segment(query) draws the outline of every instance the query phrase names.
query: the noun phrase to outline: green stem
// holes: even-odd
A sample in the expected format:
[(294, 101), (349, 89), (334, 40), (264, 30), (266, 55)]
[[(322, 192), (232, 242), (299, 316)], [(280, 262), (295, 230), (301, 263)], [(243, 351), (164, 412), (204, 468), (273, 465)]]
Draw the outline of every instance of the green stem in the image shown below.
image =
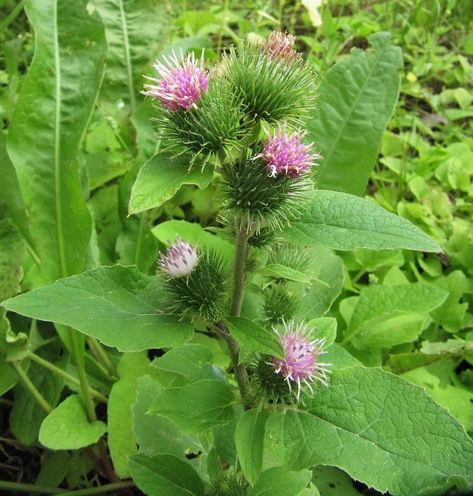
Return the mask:
[(20, 380), (24, 386), (31, 394), (35, 399), (44, 411), (48, 414), (52, 411), (52, 408), (39, 391), (31, 381), (21, 366), (19, 362), (11, 362)]
[[(28, 352), (28, 358), (29, 358), (45, 368), (63, 377), (75, 385), (80, 386), (80, 381), (75, 377), (58, 367), (46, 360), (32, 352)], [(107, 397), (100, 393), (91, 387), (89, 388), (91, 396), (96, 398), (103, 403), (107, 403)]]
[(94, 404), (90, 394), (84, 363), (83, 350), (81, 351), (80, 335), (75, 331), (71, 329), (70, 331), (71, 335), (72, 349), (72, 353), (77, 366), (80, 384), (88, 419), (91, 422), (96, 420)]
[(105, 368), (109, 374), (112, 379), (114, 380), (118, 379), (117, 371), (115, 366), (104, 349), (101, 345), (96, 339), (92, 337), (88, 337), (87, 342), (90, 349), (96, 358)]
[(63, 496), (84, 496), (105, 493), (107, 494), (112, 491), (122, 489), (135, 487), (135, 484), (131, 481), (120, 481), (91, 488), (72, 491), (62, 493)]
[(244, 295), (244, 290), (246, 275), (246, 262), (248, 250), (248, 244), (249, 235), (244, 225), (240, 225), (236, 237), (236, 248), (233, 281), (233, 290), (230, 311), (230, 316), (240, 316)]
[(0, 490), (6, 490), (14, 492), (14, 491), (23, 492), (30, 494), (36, 493), (47, 494), (63, 494), (64, 490), (59, 488), (49, 487), (34, 484), (18, 483), (19, 482), (1, 481), (0, 479)]

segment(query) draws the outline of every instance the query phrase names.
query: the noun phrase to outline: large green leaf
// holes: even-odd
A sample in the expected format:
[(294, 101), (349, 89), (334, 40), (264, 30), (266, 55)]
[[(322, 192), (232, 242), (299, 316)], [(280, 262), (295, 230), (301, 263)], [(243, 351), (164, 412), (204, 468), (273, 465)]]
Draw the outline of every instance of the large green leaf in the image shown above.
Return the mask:
[(312, 473), (310, 470), (290, 471), (280, 467), (273, 467), (261, 473), (253, 488), (249, 491), (249, 496), (298, 496), (302, 490), (307, 487), (312, 477)]
[(41, 426), (39, 434), (39, 439), (42, 444), (48, 448), (56, 450), (77, 449), (96, 443), (106, 430), (106, 425), (100, 421), (88, 422), (86, 411), (81, 399), (78, 395), (71, 395), (56, 407), (44, 420)]
[(212, 178), (213, 172), (212, 168), (208, 166), (203, 170), (197, 166), (189, 170), (189, 159), (186, 155), (173, 158), (173, 156), (168, 154), (161, 153), (154, 156), (141, 167), (132, 189), (129, 207), (129, 213), (134, 214), (160, 206), (166, 201), (173, 197), (182, 185), (187, 184), (192, 184), (204, 188), (209, 185)]
[(102, 78), (106, 45), (102, 22), (97, 13), (90, 13), (82, 0), (30, 0), (27, 4), (28, 16), (35, 32), (35, 51), (32, 64), (23, 83), (9, 131), (7, 145), (8, 151), (16, 170), (22, 195), (31, 220), (31, 232), (41, 263), (43, 280), (47, 282), (79, 272), (83, 269), (88, 244), (91, 232), (91, 223), (81, 189), (77, 164), (75, 160), (79, 145), (94, 105)]
[(149, 496), (204, 496), (204, 486), (202, 481), (199, 476), (189, 464), (173, 455), (163, 454), (158, 454), (153, 457), (141, 454), (133, 456), (130, 460), (130, 468), (133, 479), (137, 486)]
[(254, 409), (246, 412), (241, 416), (237, 424), (235, 432), (235, 441), (238, 457), (242, 471), (248, 481), (253, 485), (261, 472), (263, 458), (263, 450), (265, 423), (268, 417), (268, 413), (264, 410), (260, 411)]
[(437, 286), (419, 283), (409, 283), (393, 286), (376, 285), (363, 288), (356, 305), (345, 336), (345, 341), (355, 339), (356, 346), (361, 348), (368, 347), (378, 348), (387, 347), (411, 341), (416, 338), (422, 328), (417, 323), (422, 324), (427, 314), (442, 304), (448, 296), (448, 292)]
[(93, 0), (93, 4), (99, 12), (105, 25), (108, 45), (106, 72), (102, 91), (104, 97), (110, 101), (115, 102), (119, 99), (124, 100), (134, 112), (136, 106), (136, 87), (142, 84), (145, 68), (157, 53), (164, 36), (169, 25), (169, 19), (166, 13), (166, 0)]
[(389, 44), (389, 33), (378, 33), (368, 38), (374, 50), (370, 51), (353, 50), (350, 56), (344, 58), (328, 71), (319, 88), (319, 97), (313, 120), (307, 126), (323, 157), (318, 181), (320, 188), (331, 189), (361, 195), (365, 190), (370, 174), (375, 166), (383, 132), (395, 108), (399, 93), (402, 64), (402, 54), (400, 48)]
[(107, 345), (115, 347), (122, 351), (141, 351), (153, 348), (176, 346), (191, 338), (192, 328), (191, 324), (162, 313), (164, 309), (159, 305), (163, 290), (157, 278), (144, 275), (133, 267), (118, 266), (100, 267), (86, 271), (81, 274), (60, 280), (51, 285), (36, 289), (3, 302), (5, 308), (36, 319), (54, 322), (70, 326), (85, 334), (96, 338)]
[(441, 247), (431, 238), (409, 221), (387, 211), (372, 201), (363, 199), (349, 194), (323, 190), (313, 191), (311, 199), (301, 218), (284, 231), (283, 235), (286, 240), (294, 243), (307, 245), (318, 243), (339, 250), (348, 251), (360, 248), (365, 248), (375, 250), (406, 249), (430, 252), (438, 252), (442, 251)]
[(296, 408), (289, 408), (284, 412), (273, 414), (266, 424), (265, 448), (269, 460), (286, 464), (290, 469), (297, 470), (317, 464), (340, 467), (355, 479), (361, 481), (383, 493), (387, 491), (395, 496), (412, 496), (432, 488), (446, 487), (455, 484), (464, 487), (473, 485), (473, 442), (468, 436), (461, 425), (424, 393), (422, 389), (398, 377), (378, 369), (355, 366), (335, 371), (332, 375), (329, 387), (320, 389), (314, 397), (306, 399), (307, 411)]
[(232, 405), (235, 401), (232, 389), (229, 385), (217, 380), (201, 380), (179, 387), (168, 388), (159, 395), (149, 413), (162, 415), (172, 420), (178, 428), (190, 433), (200, 432), (231, 421), (233, 414)]
[(113, 384), (110, 394), (107, 408), (108, 430), (108, 444), (115, 471), (119, 477), (124, 478), (129, 476), (128, 463), (128, 458), (137, 452), (136, 442), (133, 435), (132, 424), (132, 406), (135, 401), (137, 389), (138, 378), (146, 374), (149, 370), (149, 362), (146, 352), (139, 353), (124, 353), (118, 366), (118, 370), (119, 380)]

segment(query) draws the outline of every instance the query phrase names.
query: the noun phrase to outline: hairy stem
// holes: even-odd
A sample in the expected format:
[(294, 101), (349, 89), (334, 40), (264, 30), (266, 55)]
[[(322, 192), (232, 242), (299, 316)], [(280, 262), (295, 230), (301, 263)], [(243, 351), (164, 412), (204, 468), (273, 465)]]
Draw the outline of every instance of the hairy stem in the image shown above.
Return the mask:
[(35, 399), (43, 410), (48, 414), (52, 411), (52, 408), (43, 396), (36, 387), (31, 381), (21, 366), (19, 362), (11, 362), (19, 378), (23, 385), (30, 393)]
[(77, 331), (71, 329), (70, 332), (71, 336), (72, 350), (73, 356), (77, 366), (82, 395), (89, 422), (96, 421), (96, 417), (94, 405), (89, 389), (89, 387), (85, 369), (83, 349), (81, 353), (81, 345), (80, 336)]
[[(65, 379), (78, 386), (80, 386), (80, 381), (75, 377), (41, 357), (30, 351), (28, 354), (28, 358), (51, 371), (65, 378)], [(91, 387), (89, 387), (90, 395), (93, 397), (97, 398), (97, 400), (103, 403), (107, 403), (107, 397), (102, 394)]]

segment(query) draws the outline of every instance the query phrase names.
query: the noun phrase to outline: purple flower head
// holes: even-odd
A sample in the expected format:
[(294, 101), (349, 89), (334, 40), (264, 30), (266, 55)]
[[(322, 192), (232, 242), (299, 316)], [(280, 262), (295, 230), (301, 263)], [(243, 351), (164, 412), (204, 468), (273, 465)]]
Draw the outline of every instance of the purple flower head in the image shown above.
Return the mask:
[(184, 241), (178, 239), (175, 243), (170, 246), (166, 254), (161, 254), (159, 264), (162, 271), (163, 271), (173, 278), (178, 278), (188, 276), (193, 270), (197, 264), (198, 260), (197, 250), (191, 245)]
[(272, 31), (264, 44), (264, 48), (270, 59), (277, 59), (284, 60), (291, 63), (299, 56), (294, 48), (295, 40), (295, 36), (279, 31)]
[(143, 94), (156, 98), (170, 111), (175, 111), (183, 109), (188, 110), (192, 107), (196, 107), (196, 103), (200, 100), (202, 94), (208, 90), (209, 80), (209, 74), (203, 67), (203, 57), (197, 62), (193, 53), (184, 56), (182, 52), (179, 60), (175, 53), (169, 58), (163, 56), (165, 63), (157, 61), (152, 65), (161, 77), (160, 79), (150, 78), (146, 78), (156, 84), (145, 84)]
[(263, 149), (261, 156), (266, 163), (269, 172), (272, 177), (282, 174), (292, 177), (298, 177), (310, 170), (314, 162), (314, 159), (320, 157), (317, 155), (311, 155), (311, 145), (302, 144), (302, 139), (305, 133), (299, 132), (289, 134), (279, 131), (273, 136), (270, 136), (265, 143)]
[(305, 384), (313, 394), (311, 382), (318, 381), (325, 385), (329, 385), (327, 375), (329, 372), (328, 368), (330, 364), (320, 362), (320, 356), (326, 353), (323, 349), (325, 343), (325, 339), (313, 339), (311, 331), (304, 323), (297, 324), (293, 321), (284, 324), (284, 332), (281, 334), (275, 329), (283, 348), (284, 354), (284, 358), (273, 358), (273, 364), (275, 368), (275, 373), (282, 375), (286, 381), (291, 391), (292, 389), (292, 383), (296, 383), (298, 388), (297, 397), (299, 401), (301, 389), (301, 385)]

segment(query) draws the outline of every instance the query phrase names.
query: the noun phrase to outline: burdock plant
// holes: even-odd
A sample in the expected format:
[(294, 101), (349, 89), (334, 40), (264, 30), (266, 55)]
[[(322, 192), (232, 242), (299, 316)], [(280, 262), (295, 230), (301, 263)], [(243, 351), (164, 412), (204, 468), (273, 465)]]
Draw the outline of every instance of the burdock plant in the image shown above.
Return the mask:
[[(357, 347), (360, 339), (367, 343), (408, 331), (413, 303), (394, 287), (390, 296), (407, 310), (389, 313), (391, 328), (377, 326), (370, 299), (355, 294), (356, 308), (335, 301), (342, 288), (339, 259), (331, 250), (373, 249), (411, 249), (436, 252), (440, 247), (415, 226), (369, 201), (343, 193), (317, 190), (314, 171), (323, 160), (318, 153), (316, 132), (310, 135), (304, 125), (316, 110), (316, 77), (311, 67), (296, 50), (295, 37), (278, 31), (259, 42), (248, 42), (231, 48), (213, 69), (202, 57), (180, 53), (155, 63), (156, 74), (148, 79), (143, 92), (156, 106), (155, 122), (161, 135), (161, 151), (142, 168), (131, 195), (145, 200), (150, 208), (159, 207), (184, 184), (213, 185), (222, 207), (208, 229), (186, 221), (169, 220), (152, 227), (161, 244), (156, 271), (145, 275), (135, 267), (98, 267), (3, 302), (8, 310), (65, 325), (125, 352), (118, 366), (119, 382), (112, 387), (108, 432), (112, 460), (122, 478), (130, 476), (144, 493), (234, 496), (318, 494), (311, 482), (314, 465), (335, 466), (379, 491), (395, 495), (440, 494), (452, 486), (465, 487), (473, 483), (473, 445), (460, 425), (418, 387), (378, 367), (366, 366), (352, 355), (367, 360)], [(76, 433), (67, 418), (69, 409), (75, 423), (82, 410), (81, 398), (68, 398), (47, 416), (39, 433), (40, 443), (57, 449), (56, 430)], [(80, 448), (96, 441), (106, 428), (100, 421), (89, 426), (84, 416), (79, 433), (59, 449)], [(92, 409), (94, 398), (103, 399), (104, 383), (100, 370), (88, 365), (94, 374), (94, 390), (85, 385), (80, 391)], [(28, 349), (20, 350), (6, 330), (8, 360), (39, 359)], [(442, 289), (422, 286), (418, 291), (438, 299)], [(390, 306), (373, 291), (373, 305)], [(430, 363), (427, 354), (417, 353), (418, 363)], [(68, 387), (78, 387), (66, 373)], [(148, 356), (155, 357), (150, 368)]]

